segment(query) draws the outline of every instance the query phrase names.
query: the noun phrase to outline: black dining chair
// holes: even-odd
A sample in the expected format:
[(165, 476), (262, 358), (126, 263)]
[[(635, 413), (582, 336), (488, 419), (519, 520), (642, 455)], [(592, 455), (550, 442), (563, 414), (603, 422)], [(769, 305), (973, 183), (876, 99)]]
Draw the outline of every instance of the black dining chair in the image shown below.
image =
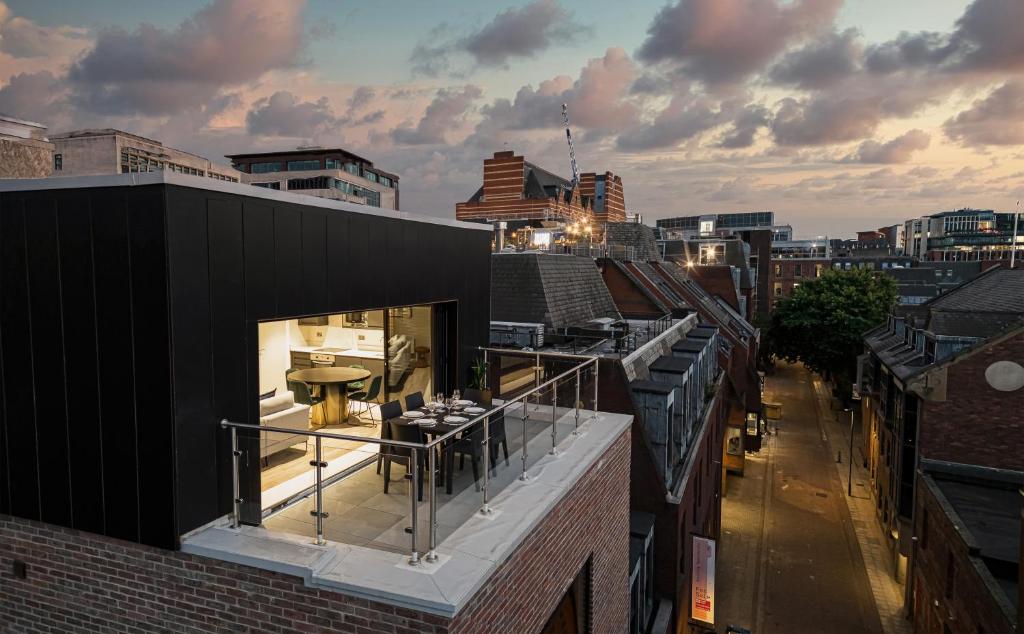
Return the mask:
[[(381, 440), (392, 440), (391, 432), (391, 428), (388, 422), (391, 419), (400, 417), (402, 413), (401, 404), (397, 401), (391, 401), (380, 406), (381, 423)], [(386, 454), (390, 451), (391, 447), (387, 445), (381, 444), (379, 450), (376, 470), (377, 474), (381, 474), (383, 460)]]
[(311, 409), (319, 404), (323, 415), (323, 418), (326, 422), (326, 408), (324, 404), (325, 400), (325, 396), (313, 396), (308, 384), (301, 381), (290, 379), (290, 375), (300, 369), (292, 367), (286, 371), (286, 382), (288, 390), (292, 391), (295, 403), (308, 405)]
[(368, 390), (355, 392), (348, 395), (349, 400), (361, 403), (364, 407), (360, 409), (360, 413), (368, 410), (374, 425), (378, 423), (373, 417), (373, 413), (372, 404), (377, 402), (381, 392), (382, 382), (382, 376), (377, 376), (372, 379)]
[(499, 448), (503, 453), (506, 466), (509, 466), (509, 455), (505, 428), (504, 409), (492, 415), (488, 424), (488, 428), (491, 470), (493, 471), (497, 461)]
[[(466, 433), (453, 444), (452, 451), (459, 459), (459, 470), (463, 469), (466, 456), (470, 457), (471, 466), (474, 478), (475, 490), (480, 491), (480, 463), (483, 458), (483, 450), (484, 432), (482, 424), (474, 427), (470, 432)], [(450, 493), (452, 489), (453, 469), (449, 466), (446, 473), (447, 478), (446, 487), (447, 492)]]
[[(400, 459), (406, 463), (408, 474), (414, 473), (411, 469), (415, 468), (418, 475), (418, 486), (417, 497), (419, 501), (423, 501), (423, 484), (425, 468), (427, 463), (426, 451), (418, 451), (417, 465), (412, 465), (412, 449), (407, 447), (391, 446), (383, 458), (384, 476), (384, 493), (388, 494), (391, 475), (391, 461)], [(391, 436), (393, 440), (404, 442), (423, 444), (422, 430), (416, 425), (401, 424), (395, 421), (389, 421), (384, 423), (391, 428)]]
[(425, 405), (422, 391), (418, 391), (405, 396), (406, 411), (411, 411), (421, 408)]

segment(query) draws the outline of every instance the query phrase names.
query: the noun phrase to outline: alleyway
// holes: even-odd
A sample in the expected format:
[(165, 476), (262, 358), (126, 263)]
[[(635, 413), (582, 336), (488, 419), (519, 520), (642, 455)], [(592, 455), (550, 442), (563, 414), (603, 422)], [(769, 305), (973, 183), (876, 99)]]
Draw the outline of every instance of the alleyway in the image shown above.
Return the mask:
[(838, 477), (834, 452), (818, 414), (812, 374), (799, 365), (778, 364), (776, 373), (766, 380), (765, 401), (783, 403), (783, 417), (776, 434), (768, 437), (760, 453), (747, 456), (745, 477), (729, 476), (728, 491), (723, 501), (723, 527), (721, 557), (718, 564), (719, 632), (729, 624), (751, 629), (754, 634), (853, 633), (879, 633), (883, 630), (846, 501), (845, 483)]

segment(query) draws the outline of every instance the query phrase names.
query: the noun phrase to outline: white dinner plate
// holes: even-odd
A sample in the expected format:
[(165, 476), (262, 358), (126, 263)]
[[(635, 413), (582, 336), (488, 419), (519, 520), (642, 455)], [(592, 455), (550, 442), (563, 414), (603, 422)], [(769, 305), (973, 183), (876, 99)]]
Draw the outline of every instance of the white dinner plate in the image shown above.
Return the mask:
[(455, 404), (463, 406), (470, 406), (474, 405), (474, 401), (462, 399), (460, 400), (455, 401)]
[(406, 418), (415, 419), (423, 417), (425, 414), (420, 411), (415, 410), (411, 411), (403, 412), (402, 416)]
[(481, 407), (466, 407), (464, 411), (470, 414), (483, 414), (486, 410)]
[(452, 423), (461, 423), (468, 422), (470, 419), (460, 416), (456, 416), (450, 415), (445, 417), (445, 422)]

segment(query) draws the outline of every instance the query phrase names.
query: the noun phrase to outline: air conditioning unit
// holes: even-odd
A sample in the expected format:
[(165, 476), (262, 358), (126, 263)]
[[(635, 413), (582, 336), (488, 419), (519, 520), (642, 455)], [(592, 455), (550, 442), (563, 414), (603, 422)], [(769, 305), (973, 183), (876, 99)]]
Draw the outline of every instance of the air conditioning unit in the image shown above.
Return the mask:
[(493, 321), (490, 324), (490, 344), (496, 346), (529, 348), (538, 348), (544, 345), (544, 324), (540, 323), (506, 322)]

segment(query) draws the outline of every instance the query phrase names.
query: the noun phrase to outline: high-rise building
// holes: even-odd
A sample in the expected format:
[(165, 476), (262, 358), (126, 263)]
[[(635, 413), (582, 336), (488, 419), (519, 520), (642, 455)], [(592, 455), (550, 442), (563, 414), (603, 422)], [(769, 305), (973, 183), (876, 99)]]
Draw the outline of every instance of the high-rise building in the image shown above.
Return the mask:
[(119, 130), (109, 129), (86, 129), (59, 134), (51, 137), (54, 147), (52, 175), (57, 176), (84, 176), (150, 172), (161, 170), (211, 178), (231, 182), (238, 182), (240, 174), (230, 167), (218, 165), (203, 157), (166, 146), (160, 142)]
[(374, 166), (371, 161), (346, 150), (338, 148), (307, 147), (284, 151), (227, 155), (233, 166), (241, 172), (243, 182), (269, 189), (293, 192), (395, 210), (400, 209), (399, 176)]

